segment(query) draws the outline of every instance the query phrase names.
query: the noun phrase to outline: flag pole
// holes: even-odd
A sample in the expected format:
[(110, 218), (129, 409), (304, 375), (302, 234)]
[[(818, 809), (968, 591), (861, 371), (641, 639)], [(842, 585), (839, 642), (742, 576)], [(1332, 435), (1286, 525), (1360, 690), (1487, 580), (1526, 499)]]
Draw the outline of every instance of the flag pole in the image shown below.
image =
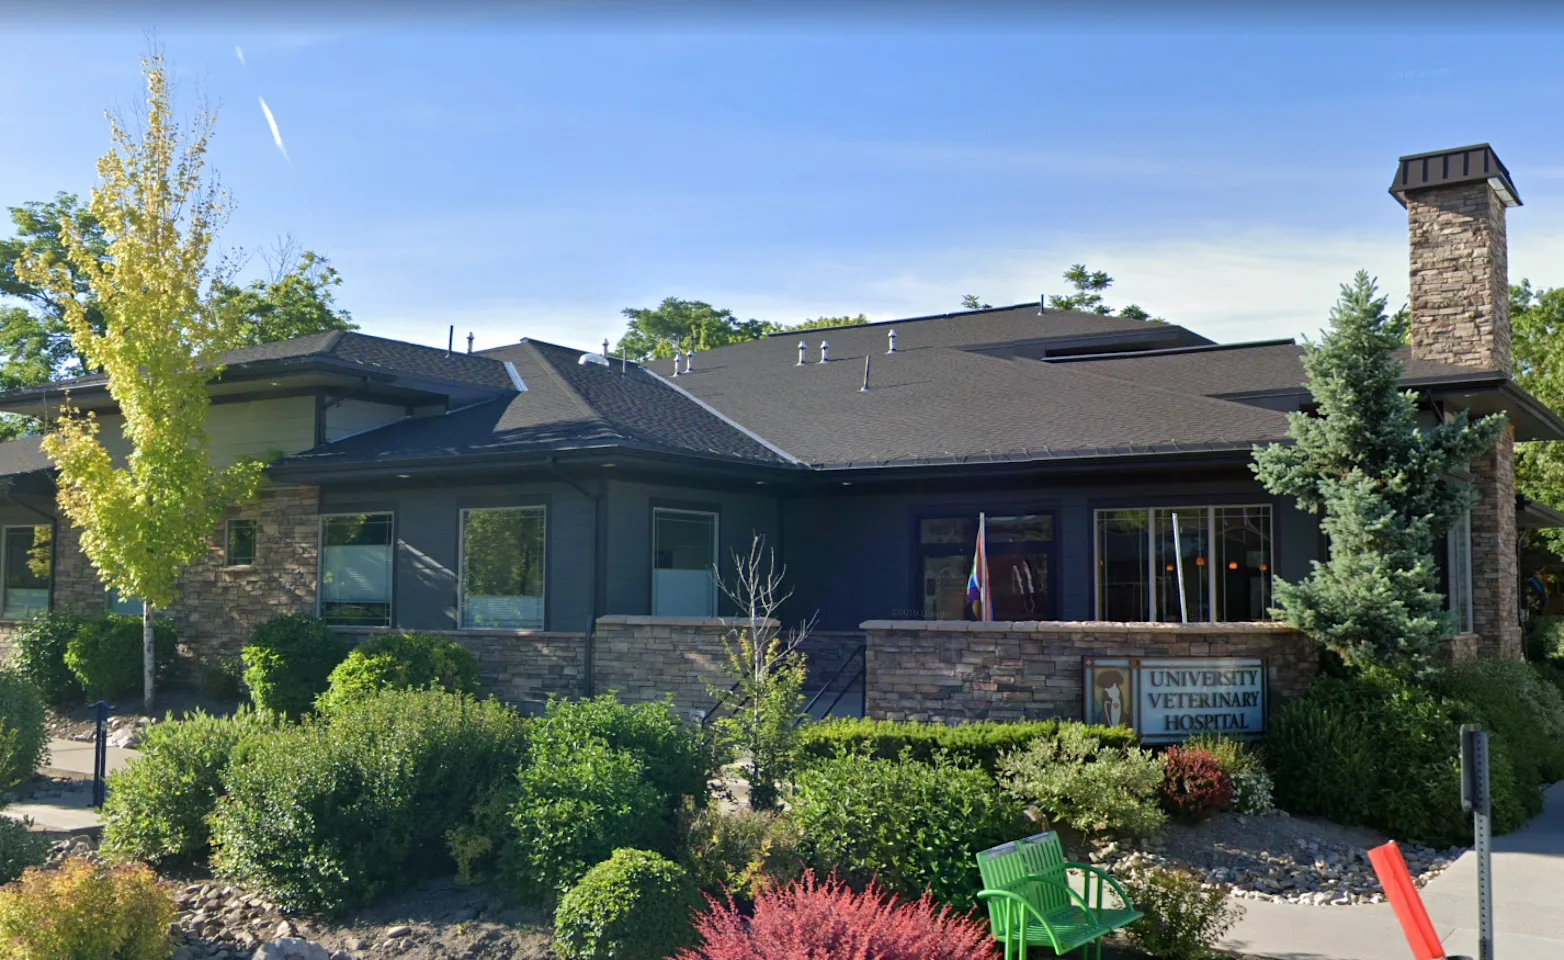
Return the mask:
[(980, 555), (980, 577), (979, 581), (981, 609), (981, 619), (985, 621), (992, 621), (992, 611), (990, 594), (989, 573), (987, 558), (986, 529), (986, 514), (980, 511), (980, 523), (978, 540)]
[(1175, 511), (1171, 513), (1173, 537), (1175, 550), (1175, 562), (1180, 611), (1182, 623), (1187, 624), (1188, 620), (1187, 602), (1185, 590), (1184, 573), (1179, 526), (1178, 513)]

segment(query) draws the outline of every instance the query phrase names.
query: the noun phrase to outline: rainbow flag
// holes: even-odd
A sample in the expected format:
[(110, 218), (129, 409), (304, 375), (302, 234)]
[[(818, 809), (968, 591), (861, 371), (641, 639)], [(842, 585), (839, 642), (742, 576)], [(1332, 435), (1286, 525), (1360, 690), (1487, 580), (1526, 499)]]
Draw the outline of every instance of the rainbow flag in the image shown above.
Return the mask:
[(986, 556), (986, 516), (980, 513), (973, 565), (967, 587), (967, 601), (976, 620), (991, 621), (993, 617), (992, 601), (990, 589), (988, 564)]

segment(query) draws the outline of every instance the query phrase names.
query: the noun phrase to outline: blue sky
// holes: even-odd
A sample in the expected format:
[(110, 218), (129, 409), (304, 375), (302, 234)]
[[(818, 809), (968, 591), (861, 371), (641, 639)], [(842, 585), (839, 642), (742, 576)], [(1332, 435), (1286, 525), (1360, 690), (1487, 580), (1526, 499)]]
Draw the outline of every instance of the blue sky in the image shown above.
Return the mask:
[[(1564, 27), (1533, 14), (1487, 17), (1482, 31), (1430, 29), (1440, 21), (1471, 28), (1470, 14), (1427, 15), (1415, 34), (1396, 17), (1241, 23), (1209, 13), (1176, 21), (1067, 19), (990, 6), (981, 15), (777, 16), (724, 19), (713, 13), (624, 18), (622, 8), (532, 6), (515, 15), (444, 14), (212, 21), (148, 12), (81, 31), (65, 20), (0, 15), (0, 207), (90, 188), (107, 136), (104, 107), (136, 108), (146, 30), (157, 30), (188, 106), (199, 88), (222, 105), (212, 161), (237, 204), (223, 240), (256, 251), (286, 233), (330, 258), (346, 279), (339, 297), (367, 332), (443, 345), (448, 323), (486, 347), (529, 336), (589, 347), (623, 329), (619, 310), (674, 296), (707, 300), (745, 316), (780, 321), (863, 312), (876, 320), (954, 310), (967, 292), (999, 305), (1064, 291), (1060, 272), (1080, 260), (1117, 278), (1110, 303), (1132, 302), (1222, 341), (1291, 336), (1319, 329), (1339, 286), (1360, 266), (1379, 276), (1395, 307), (1406, 297), (1405, 215), (1386, 192), (1398, 155), (1489, 140), (1510, 169), (1526, 205), (1510, 213), (1511, 278), (1564, 286), (1564, 80), (1555, 51)], [(257, 98), (271, 106), (291, 159), (276, 150)]]

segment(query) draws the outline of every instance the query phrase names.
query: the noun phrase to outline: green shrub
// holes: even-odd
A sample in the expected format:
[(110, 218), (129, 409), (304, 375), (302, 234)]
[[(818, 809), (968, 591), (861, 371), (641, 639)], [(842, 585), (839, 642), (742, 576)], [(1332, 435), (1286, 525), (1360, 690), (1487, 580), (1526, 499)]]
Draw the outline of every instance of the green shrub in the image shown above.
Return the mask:
[[(107, 615), (82, 621), (67, 645), (65, 662), (90, 699), (111, 699), (141, 691), (143, 682), (143, 622), (140, 618), (116, 614)], [(177, 629), (171, 621), (156, 618), (154, 625), (154, 656), (156, 677), (164, 680), (171, 675), (177, 662)]]
[(1166, 822), (1157, 800), (1164, 774), (1160, 762), (1145, 749), (1105, 745), (1084, 728), (1075, 725), (1062, 730), (1057, 738), (1040, 739), (1000, 759), (1000, 776), (1006, 792), (1025, 803), (1036, 805), (1052, 822), (1062, 823), (1082, 832), (1101, 832), (1133, 836), (1153, 834)]
[(802, 837), (800, 848), (806, 865), (825, 876), (835, 870), (841, 878), (858, 887), (876, 876), (885, 890), (914, 900), (930, 887), (936, 899), (967, 909), (981, 886), (975, 859), (976, 852), (1013, 838), (1022, 829), (1019, 805), (1002, 795), (991, 777), (980, 768), (960, 765), (941, 757), (930, 765), (913, 760), (909, 754), (895, 761), (844, 755), (812, 765), (798, 774), (793, 799), (793, 815)]
[(277, 617), (258, 625), (241, 654), (245, 667), (243, 679), (258, 710), (298, 718), (309, 711), (316, 697), (326, 690), (331, 672), (349, 653), (349, 644), (330, 631), (323, 620), (300, 614), (290, 614)]
[(239, 741), (223, 779), (226, 792), (211, 820), (214, 870), (262, 892), (285, 908), (336, 911), (367, 903), (383, 891), (432, 876), (450, 868), (445, 835), (467, 818), (475, 803), (514, 772), (524, 747), (526, 722), (503, 704), (437, 691), (384, 691), (330, 716)]
[(317, 709), (333, 710), (383, 689), (440, 689), (457, 693), (476, 693), (478, 688), (478, 663), (471, 652), (450, 640), (429, 634), (411, 633), (379, 635), (366, 639), (329, 673), (328, 688), (316, 701)]
[(628, 751), (640, 761), (651, 784), (668, 799), (669, 824), (683, 797), (690, 797), (699, 805), (705, 805), (714, 764), (711, 744), (676, 716), (671, 698), (662, 701), (629, 705), (620, 703), (612, 693), (592, 698), (572, 701), (552, 700), (533, 731), (533, 741), (568, 748), (571, 744), (600, 741), (611, 748)]
[(201, 661), (197, 669), (197, 685), (202, 694), (214, 700), (230, 702), (247, 700), (247, 690), (244, 684), (244, 663), (240, 657), (231, 655), (216, 655)]
[(37, 960), (165, 960), (170, 954), (169, 927), (176, 914), (172, 902), (151, 870), (142, 864), (111, 868), (82, 859), (72, 859), (53, 870), (29, 869), (18, 883), (0, 889), (0, 942), (6, 958)]
[(564, 960), (662, 960), (693, 944), (696, 938), (691, 923), (693, 913), (704, 903), (684, 868), (655, 853), (633, 849), (618, 849), (607, 859), (591, 868), (574, 888), (564, 895), (555, 914), (555, 953)]
[(16, 672), (9, 670), (0, 670), (0, 791), (7, 790), (31, 777), (47, 756), (47, 736), (45, 728), (45, 707), (38, 690), (32, 683)]
[(727, 813), (709, 805), (700, 811), (688, 806), (684, 812), (681, 847), (692, 878), (701, 891), (719, 898), (725, 894), (742, 904), (750, 903), (767, 888), (788, 883), (802, 875), (802, 860), (798, 849), (801, 839), (798, 829), (790, 816), (784, 813), (740, 808)]
[(510, 887), (524, 900), (547, 905), (567, 891), (592, 867), (620, 847), (652, 848), (670, 854), (673, 835), (666, 815), (668, 800), (651, 782), (646, 766), (631, 751), (614, 749), (600, 739), (572, 742), (533, 738), (519, 772), (516, 799), (512, 807), (510, 841), (500, 861)]
[(69, 613), (48, 611), (26, 621), (14, 639), (14, 666), (21, 675), (33, 683), (48, 704), (58, 706), (79, 702), (84, 695), (80, 682), (66, 665), (65, 658), (69, 642), (83, 622), (81, 617)]
[(272, 730), (271, 725), (248, 710), (232, 717), (214, 717), (198, 711), (185, 719), (154, 724), (144, 732), (139, 759), (109, 776), (106, 802), (102, 812), (104, 826), (102, 851), (113, 860), (157, 862), (176, 859), (199, 859), (208, 853), (209, 829), (207, 821), (223, 791), (222, 777), (240, 740)]
[(1434, 689), (1444, 697), (1469, 703), (1493, 738), (1504, 742), (1516, 780), (1516, 793), (1528, 818), (1542, 812), (1542, 787), (1564, 777), (1564, 695), (1532, 665), (1521, 661), (1478, 661), (1446, 670), (1435, 680)]
[(1037, 740), (1053, 740), (1067, 730), (1082, 730), (1103, 745), (1120, 748), (1135, 747), (1139, 743), (1133, 731), (1124, 727), (1090, 726), (1076, 722), (1050, 720), (1010, 723), (982, 721), (951, 726), (942, 724), (863, 719), (839, 719), (804, 725), (801, 749), (805, 758), (828, 759), (843, 751), (885, 759), (899, 759), (909, 749), (913, 760), (928, 763), (942, 750), (954, 760), (995, 772), (1002, 755), (1025, 747)]
[(1191, 749), (1203, 750), (1211, 755), (1232, 783), (1232, 811), (1242, 814), (1259, 815), (1269, 814), (1275, 809), (1273, 798), (1274, 787), (1259, 750), (1251, 743), (1213, 733), (1202, 733), (1186, 741), (1185, 746)]
[(1127, 933), (1132, 942), (1154, 960), (1209, 960), (1217, 944), (1242, 916), (1244, 909), (1229, 898), (1227, 890), (1220, 887), (1205, 889), (1198, 877), (1183, 871), (1155, 869), (1121, 881), (1131, 902), (1144, 916), (1129, 927)]
[(1564, 659), (1564, 617), (1549, 616), (1536, 618), (1529, 626), (1525, 638), (1525, 647), (1526, 657), (1529, 661), (1538, 662)]
[[(1481, 719), (1468, 703), (1441, 699), (1425, 687), (1383, 670), (1366, 670), (1357, 675), (1317, 677), (1308, 695), (1285, 705), (1270, 719), (1265, 744), (1265, 760), (1275, 783), (1277, 804), (1292, 813), (1322, 816), (1338, 822), (1375, 828), (1398, 838), (1442, 846), (1468, 843), (1471, 836), (1470, 817), (1460, 811), (1459, 725)], [(1506, 743), (1495, 737), (1490, 754), (1495, 826), (1500, 833), (1517, 828), (1525, 820)]]
[(457, 867), (457, 881), (465, 885), (479, 885), (488, 881), (501, 853), (506, 847), (511, 828), (511, 809), (515, 802), (517, 788), (514, 779), (507, 779), (494, 784), (476, 802), (468, 819), (446, 833), (447, 850)]
[(45, 835), (30, 830), (28, 821), (0, 814), (0, 887), (20, 878), (26, 868), (43, 864), (49, 852), (50, 842)]

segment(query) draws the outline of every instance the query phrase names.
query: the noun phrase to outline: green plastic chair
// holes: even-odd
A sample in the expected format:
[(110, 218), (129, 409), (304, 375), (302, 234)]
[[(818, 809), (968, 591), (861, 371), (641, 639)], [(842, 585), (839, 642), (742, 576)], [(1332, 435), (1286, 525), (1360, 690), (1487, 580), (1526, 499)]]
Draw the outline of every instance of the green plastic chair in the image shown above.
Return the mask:
[[(995, 847), (976, 854), (984, 888), (976, 896), (988, 905), (992, 937), (1004, 946), (1004, 960), (1026, 960), (1029, 947), (1048, 948), (1059, 958), (1079, 948), (1084, 959), (1095, 944), (1095, 957), (1101, 960), (1103, 937), (1141, 918), (1116, 880), (1098, 867), (1065, 861), (1057, 833), (1046, 832)], [(1084, 894), (1069, 886), (1070, 871), (1083, 873)], [(1110, 907), (1105, 900), (1105, 888), (1113, 892), (1122, 906)]]

